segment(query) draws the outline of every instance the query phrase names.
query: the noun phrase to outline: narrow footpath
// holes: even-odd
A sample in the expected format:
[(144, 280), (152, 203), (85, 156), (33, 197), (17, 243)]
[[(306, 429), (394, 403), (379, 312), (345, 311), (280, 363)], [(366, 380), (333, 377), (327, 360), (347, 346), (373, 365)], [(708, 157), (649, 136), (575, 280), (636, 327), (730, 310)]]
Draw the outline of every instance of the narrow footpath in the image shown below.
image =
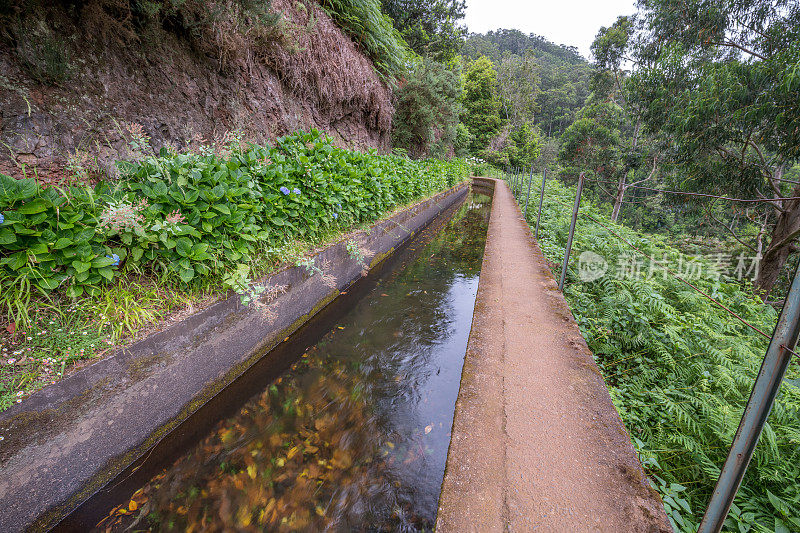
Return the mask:
[(473, 322), (463, 372), (437, 521), (438, 532), (555, 531), (672, 532), (657, 493), (650, 487), (626, 431), (614, 407), (602, 377), (570, 311), (505, 182), (494, 179), (495, 191)]

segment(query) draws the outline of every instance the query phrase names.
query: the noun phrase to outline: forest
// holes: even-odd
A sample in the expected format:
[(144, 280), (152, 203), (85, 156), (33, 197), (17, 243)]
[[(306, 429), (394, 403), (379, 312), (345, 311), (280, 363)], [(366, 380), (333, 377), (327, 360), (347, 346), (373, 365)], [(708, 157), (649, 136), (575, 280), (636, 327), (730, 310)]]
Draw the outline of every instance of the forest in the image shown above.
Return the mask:
[[(8, 333), (24, 326), (31, 336), (2, 357), (32, 358), (23, 371), (9, 363), (0, 370), (0, 410), (65, 372), (65, 366), (95, 353), (188, 302), (233, 289), (248, 299), (252, 280), (284, 263), (302, 264), (303, 251), (473, 176), (530, 178), (535, 191), (547, 175), (539, 245), (558, 276), (577, 182), (586, 183), (574, 250), (601, 253), (610, 264), (622, 268), (634, 249), (649, 256), (635, 267), (651, 275), (583, 280), (571, 265), (565, 293), (654, 489), (660, 493), (674, 529), (696, 532), (743, 410), (768, 342), (686, 286), (653, 271), (676, 271), (750, 325), (771, 333), (800, 262), (800, 3), (790, 0), (638, 0), (636, 13), (601, 22), (587, 59), (576, 48), (511, 28), (471, 34), (464, 25), (466, 0), (318, 0), (315, 9), (323, 9), (371, 62), (394, 107), (387, 153), (344, 149), (318, 130), (281, 137), (270, 147), (234, 135), (190, 153), (151, 148), (149, 136), (132, 125), (129, 132), (130, 153), (147, 156), (120, 162), (121, 178), (98, 182), (87, 164), (71, 158), (67, 170), (87, 183), (63, 189), (48, 188), (32, 177), (16, 179), (0, 174), (0, 307)], [(232, 56), (232, 36), (248, 42), (247, 60), (273, 60), (275, 42), (304, 54), (292, 36), (315, 25), (312, 15), (299, 31), (266, 1), (234, 0), (213, 3), (216, 11), (197, 1), (87, 2), (91, 8), (125, 21), (122, 27), (141, 41), (152, 24), (190, 36), (195, 52), (218, 57), (220, 71)], [(795, 360), (791, 366), (725, 527), (731, 531), (800, 531), (800, 371)], [(50, 87), (66, 83), (70, 74), (56, 40), (23, 41), (21, 31), (46, 31), (22, 24), (27, 6), (14, 1), (0, 4), (0, 40), (13, 48), (33, 78)], [(82, 339), (48, 334), (48, 330), (82, 331)], [(267, 258), (263, 272), (247, 265), (256, 257)], [(45, 355), (59, 350), (67, 355), (58, 362)]]

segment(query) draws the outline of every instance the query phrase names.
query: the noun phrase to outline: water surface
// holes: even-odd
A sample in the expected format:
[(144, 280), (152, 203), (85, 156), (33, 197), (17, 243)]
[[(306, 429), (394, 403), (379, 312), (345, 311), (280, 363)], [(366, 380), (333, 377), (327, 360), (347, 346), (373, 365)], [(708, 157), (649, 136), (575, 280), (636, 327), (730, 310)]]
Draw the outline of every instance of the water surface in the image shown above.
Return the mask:
[(234, 530), (322, 531), (365, 531), (432, 530), (443, 476), (455, 405), (477, 289), (489, 213), (490, 197), (473, 194), (444, 227), (427, 229), (401, 252), (400, 266), (380, 276), (374, 289), (358, 302), (320, 342), (308, 349), (288, 371), (245, 404), (238, 414), (217, 424), (207, 437), (134, 494), (133, 498), (97, 526), (99, 530), (145, 529), (169, 531)]

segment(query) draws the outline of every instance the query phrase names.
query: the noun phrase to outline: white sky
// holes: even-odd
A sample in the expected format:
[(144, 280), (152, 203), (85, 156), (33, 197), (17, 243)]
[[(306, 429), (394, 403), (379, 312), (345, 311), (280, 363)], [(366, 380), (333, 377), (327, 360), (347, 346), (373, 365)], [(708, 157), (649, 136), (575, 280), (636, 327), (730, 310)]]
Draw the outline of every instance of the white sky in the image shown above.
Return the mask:
[(590, 59), (590, 46), (601, 26), (609, 26), (621, 15), (629, 15), (635, 12), (635, 0), (531, 0), (527, 1), (515, 0), (467, 0), (465, 23), (470, 32), (485, 33), (490, 30), (504, 29), (517, 29), (526, 34), (533, 33), (540, 35), (557, 44), (576, 46), (584, 57)]

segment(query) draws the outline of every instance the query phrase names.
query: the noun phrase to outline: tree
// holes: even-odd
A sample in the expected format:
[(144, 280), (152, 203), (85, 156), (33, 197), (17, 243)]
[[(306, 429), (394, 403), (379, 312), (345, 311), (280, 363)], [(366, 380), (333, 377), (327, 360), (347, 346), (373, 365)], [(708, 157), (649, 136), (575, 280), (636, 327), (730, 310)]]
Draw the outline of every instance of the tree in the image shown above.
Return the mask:
[(382, 10), (393, 19), (396, 27), (401, 33), (411, 49), (423, 57), (428, 57), (440, 62), (447, 62), (457, 55), (461, 47), (467, 30), (458, 23), (465, 17), (465, 0), (434, 0), (427, 2), (421, 2), (409, 0), (382, 0)]
[(507, 119), (517, 126), (535, 121), (539, 108), (537, 101), (540, 91), (540, 84), (539, 69), (532, 52), (528, 50), (521, 56), (513, 55), (506, 53), (497, 68), (498, 72), (498, 89)]
[[(621, 138), (619, 149), (619, 156), (624, 164), (618, 173), (616, 190), (612, 193), (608, 193), (613, 199), (611, 218), (615, 222), (618, 218), (626, 191), (630, 187), (649, 180), (654, 177), (658, 168), (659, 155), (653, 142), (640, 143), (642, 135), (641, 128), (641, 110), (636, 99), (629, 94), (631, 88), (622, 62), (629, 60), (626, 55), (631, 35), (634, 28), (630, 17), (620, 16), (611, 27), (601, 27), (591, 47), (592, 53), (595, 59), (595, 71), (592, 77), (591, 85), (594, 99), (603, 100), (620, 107), (624, 121), (619, 127)], [(647, 176), (631, 184), (629, 180), (641, 166), (644, 160), (652, 161), (652, 169)]]
[(562, 175), (574, 179), (581, 173), (586, 173), (587, 177), (605, 180), (613, 179), (618, 174), (621, 160), (620, 153), (621, 140), (619, 126), (622, 119), (620, 107), (608, 102), (592, 103), (582, 110), (580, 118), (571, 124), (561, 136), (561, 148), (559, 154), (559, 160), (563, 166)]
[(497, 95), (497, 75), (490, 60), (483, 56), (469, 64), (465, 75), (464, 96), (464, 110), (463, 121), (474, 138), (471, 147), (471, 152), (476, 155), (486, 148), (493, 137), (499, 132), (502, 122), (499, 113), (500, 104)]
[(529, 168), (537, 161), (540, 155), (542, 142), (538, 127), (528, 124), (524, 124), (518, 127), (507, 125), (503, 131), (492, 139), (490, 145), (480, 155), (488, 162), (498, 168), (514, 167), (519, 168)]
[(441, 155), (451, 152), (456, 140), (460, 105), (461, 90), (459, 73), (446, 67), (440, 63), (427, 59), (411, 70), (405, 83), (397, 90), (397, 104), (393, 122), (392, 138), (394, 146), (406, 149), (412, 157), (423, 157), (433, 155)]
[(636, 52), (637, 68), (632, 79), (634, 86), (631, 94), (638, 98), (646, 125), (653, 131), (661, 131), (673, 140), (670, 153), (685, 177), (678, 185), (694, 190), (764, 198), (774, 211), (774, 224), (770, 241), (764, 252), (756, 285), (765, 296), (770, 292), (800, 233), (800, 201), (779, 199), (788, 196), (800, 196), (800, 184), (791, 189), (783, 180), (784, 170), (800, 157), (800, 3), (784, 0), (639, 0), (641, 16)]

